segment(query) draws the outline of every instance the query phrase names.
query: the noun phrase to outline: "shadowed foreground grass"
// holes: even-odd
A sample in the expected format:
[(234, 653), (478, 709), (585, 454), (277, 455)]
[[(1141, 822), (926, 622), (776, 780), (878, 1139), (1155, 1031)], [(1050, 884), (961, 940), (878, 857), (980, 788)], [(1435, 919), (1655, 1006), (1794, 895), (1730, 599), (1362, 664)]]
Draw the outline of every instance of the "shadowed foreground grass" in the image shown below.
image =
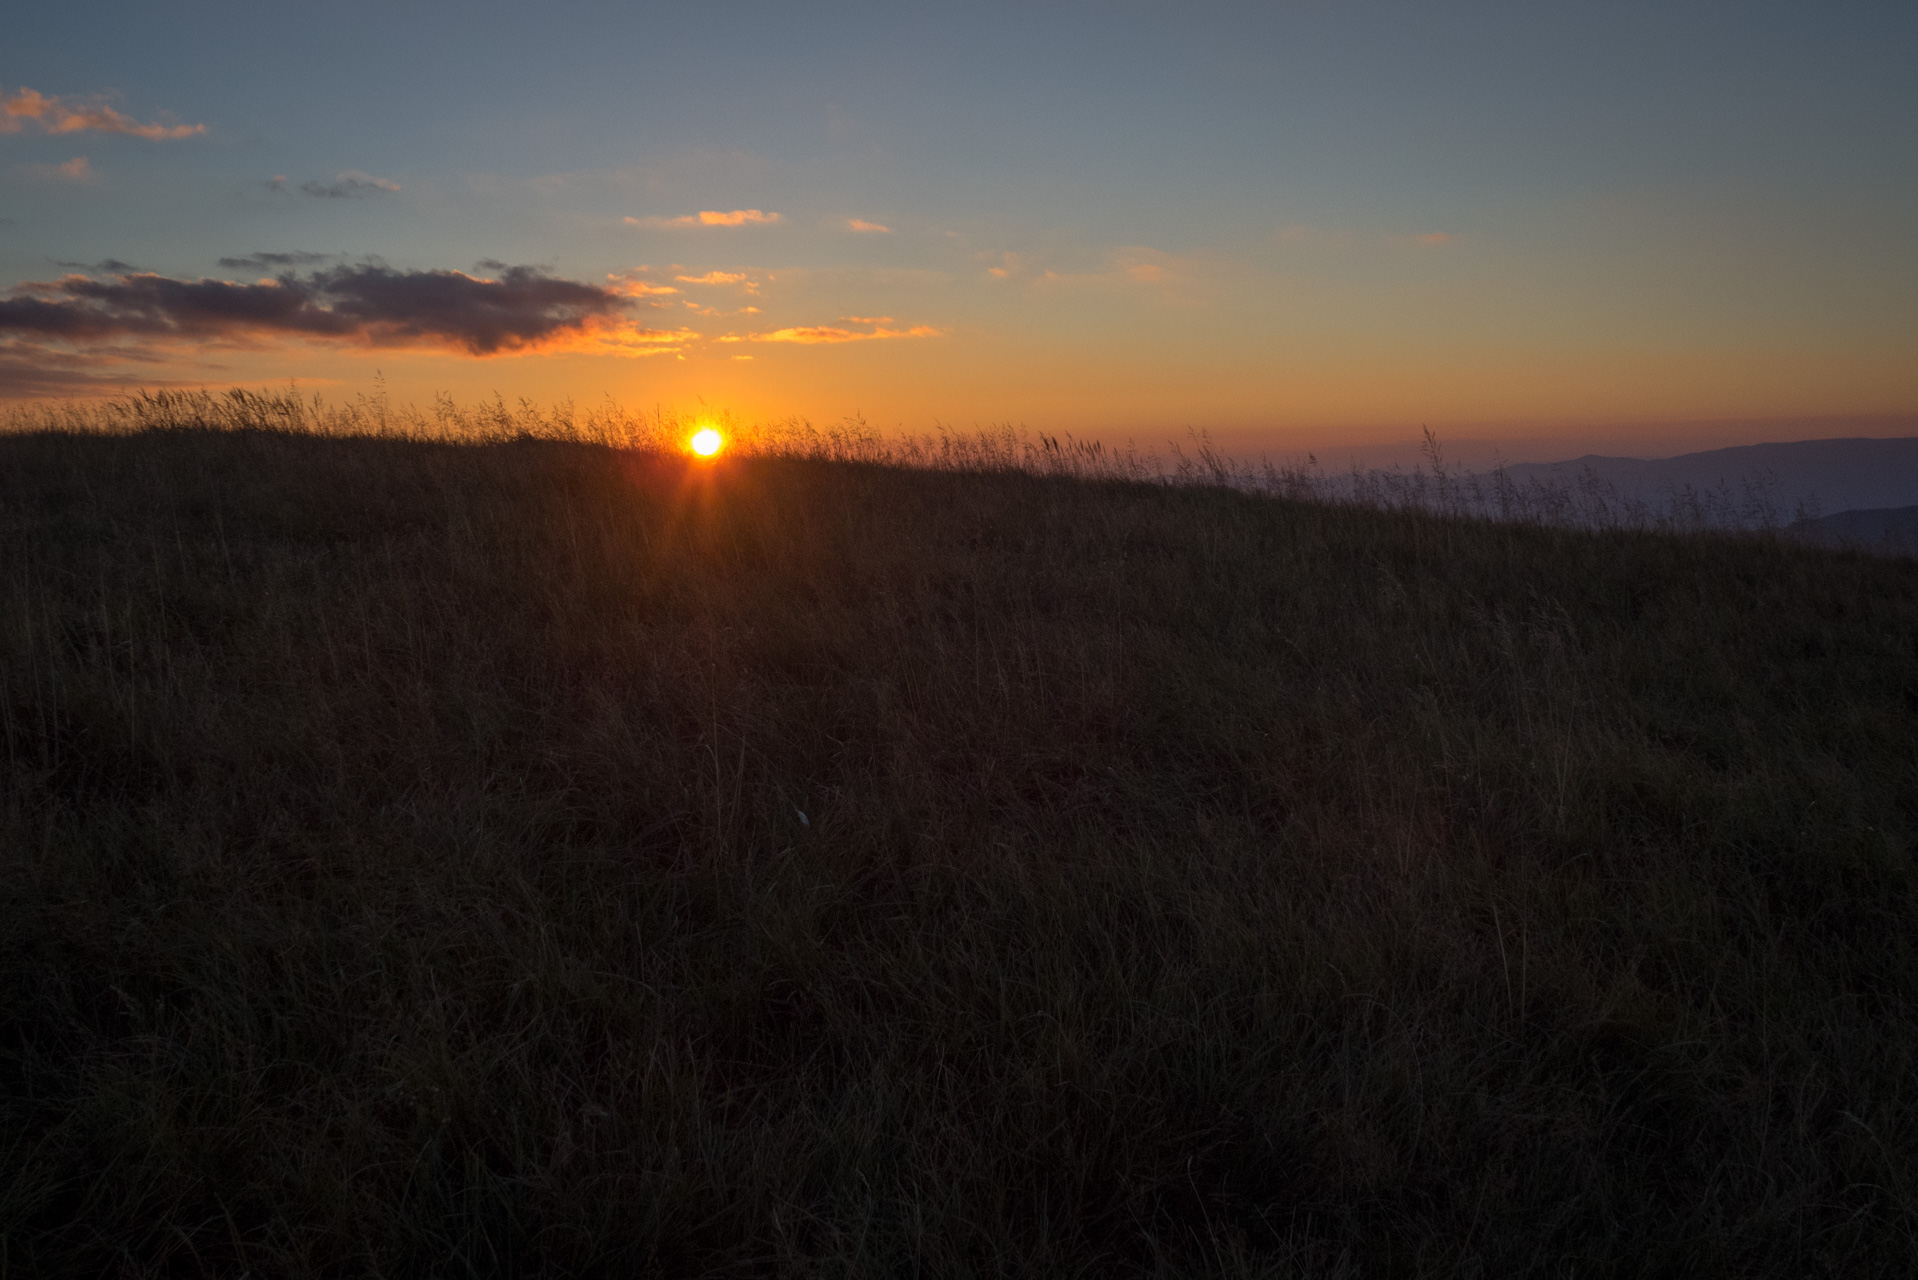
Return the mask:
[(716, 466), (561, 443), (460, 445), (177, 431), (0, 438), (0, 1232), (8, 1274), (1596, 1275), (1918, 1274), (1918, 888), (1918, 563), (1731, 538), (1579, 533), (1276, 501), (1212, 489), (750, 458)]

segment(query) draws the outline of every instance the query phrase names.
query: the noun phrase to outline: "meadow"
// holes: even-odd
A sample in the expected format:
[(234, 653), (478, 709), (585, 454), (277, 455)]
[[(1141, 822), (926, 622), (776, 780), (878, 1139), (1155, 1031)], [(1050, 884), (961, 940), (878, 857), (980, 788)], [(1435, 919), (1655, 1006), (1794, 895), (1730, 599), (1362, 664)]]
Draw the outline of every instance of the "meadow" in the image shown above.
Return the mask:
[(243, 415), (191, 400), (0, 433), (0, 1275), (1912, 1276), (1918, 1256), (1918, 562), (1728, 533), (1582, 529), (1240, 490), (1052, 446), (1026, 467), (1008, 446), (906, 456), (786, 447), (699, 464), (648, 441), (499, 431), (480, 443)]

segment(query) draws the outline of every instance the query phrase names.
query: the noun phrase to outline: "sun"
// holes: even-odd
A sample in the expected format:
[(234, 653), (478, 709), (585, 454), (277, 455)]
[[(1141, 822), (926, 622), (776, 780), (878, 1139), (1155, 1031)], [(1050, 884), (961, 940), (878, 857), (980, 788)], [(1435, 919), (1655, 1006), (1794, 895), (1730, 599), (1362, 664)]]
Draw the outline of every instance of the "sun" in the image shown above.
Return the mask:
[(709, 427), (696, 432), (690, 440), (690, 446), (693, 452), (703, 457), (713, 457), (723, 448), (724, 438), (718, 430)]

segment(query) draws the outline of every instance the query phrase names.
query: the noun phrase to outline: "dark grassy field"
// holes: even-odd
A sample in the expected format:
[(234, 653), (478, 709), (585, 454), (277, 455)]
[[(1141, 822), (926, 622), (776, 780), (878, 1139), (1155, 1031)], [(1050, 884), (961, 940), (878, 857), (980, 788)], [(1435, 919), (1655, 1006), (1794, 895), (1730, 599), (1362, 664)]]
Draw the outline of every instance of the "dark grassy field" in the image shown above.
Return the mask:
[(718, 466), (557, 442), (473, 445), (181, 431), (0, 438), (0, 1274), (11, 1275), (1918, 1275), (1918, 563), (1735, 537), (1581, 533), (1278, 501), (1214, 489), (742, 457)]

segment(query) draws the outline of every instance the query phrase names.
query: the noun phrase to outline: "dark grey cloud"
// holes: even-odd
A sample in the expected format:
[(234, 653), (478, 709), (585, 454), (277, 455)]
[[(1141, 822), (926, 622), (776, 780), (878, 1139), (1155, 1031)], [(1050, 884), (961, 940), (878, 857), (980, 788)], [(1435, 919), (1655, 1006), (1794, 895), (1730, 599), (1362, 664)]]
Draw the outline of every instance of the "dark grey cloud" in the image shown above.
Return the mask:
[(155, 389), (187, 385), (179, 380), (154, 376), (150, 370), (128, 370), (125, 358), (98, 353), (61, 350), (38, 344), (11, 343), (0, 346), (0, 400), (114, 393), (140, 388)]
[(118, 259), (109, 257), (94, 263), (60, 261), (55, 264), (65, 269), (108, 274), (123, 274), (139, 272), (141, 268)]
[(244, 255), (218, 258), (218, 265), (227, 269), (260, 271), (313, 266), (344, 255), (302, 251), (260, 252)]
[[(356, 170), (348, 170), (340, 173), (330, 182), (310, 180), (300, 184), (300, 191), (307, 196), (328, 199), (352, 199), (398, 192), (401, 188), (400, 183)], [(277, 179), (273, 185), (278, 186), (281, 180)]]
[(0, 300), (0, 343), (51, 342), (66, 344), (189, 342), (281, 336), (338, 340), (376, 346), (439, 346), (481, 356), (559, 345), (628, 311), (631, 301), (604, 287), (558, 278), (532, 267), (510, 266), (490, 280), (454, 271), (405, 271), (367, 262), (255, 283), (177, 279), (149, 273), (128, 273), (106, 281), (77, 276), (18, 286)]

